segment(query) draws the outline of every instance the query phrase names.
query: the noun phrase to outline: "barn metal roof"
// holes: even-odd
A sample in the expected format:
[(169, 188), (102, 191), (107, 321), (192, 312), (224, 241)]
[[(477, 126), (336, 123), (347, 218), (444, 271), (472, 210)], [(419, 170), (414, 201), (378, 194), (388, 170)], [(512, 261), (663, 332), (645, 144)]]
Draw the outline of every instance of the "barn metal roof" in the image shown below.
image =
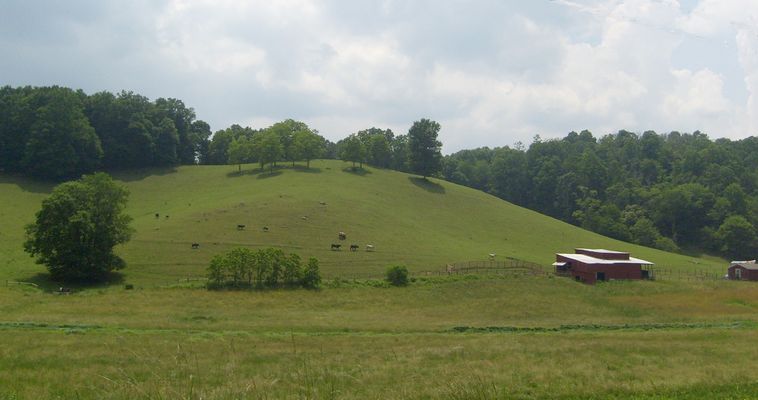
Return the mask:
[(730, 268), (736, 266), (740, 266), (745, 269), (752, 270), (758, 270), (758, 264), (755, 262), (734, 261), (730, 264)]
[(569, 259), (588, 264), (605, 264), (609, 265), (630, 264), (651, 265), (655, 265), (651, 262), (633, 257), (631, 257), (627, 260), (623, 260), (603, 259), (590, 256), (582, 254), (562, 253), (558, 253), (558, 255)]
[(611, 250), (603, 249), (580, 248), (578, 248), (574, 249), (577, 251), (589, 251), (599, 253), (622, 255), (630, 254), (627, 252), (623, 252)]

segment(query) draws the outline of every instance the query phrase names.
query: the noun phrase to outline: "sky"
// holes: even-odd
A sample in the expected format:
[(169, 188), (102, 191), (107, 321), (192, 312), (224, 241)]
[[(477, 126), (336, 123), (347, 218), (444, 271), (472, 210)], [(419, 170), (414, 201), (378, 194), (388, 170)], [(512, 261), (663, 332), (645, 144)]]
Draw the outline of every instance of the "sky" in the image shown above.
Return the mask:
[(544, 139), (564, 136), (571, 131), (590, 130), (597, 137), (623, 129), (636, 132), (702, 131), (712, 138), (745, 138), (758, 132), (758, 0), (432, 0), (321, 1), (299, 0), (194, 0), (68, 1), (0, 0), (0, 85), (66, 86), (90, 92), (130, 90), (150, 98), (171, 97), (180, 99), (215, 131), (236, 124), (260, 129), (287, 118), (301, 120), (333, 142), (368, 127), (389, 128), (404, 135), (413, 122), (426, 117), (440, 122), (444, 153), (484, 146), (492, 147), (531, 143), (536, 134)]

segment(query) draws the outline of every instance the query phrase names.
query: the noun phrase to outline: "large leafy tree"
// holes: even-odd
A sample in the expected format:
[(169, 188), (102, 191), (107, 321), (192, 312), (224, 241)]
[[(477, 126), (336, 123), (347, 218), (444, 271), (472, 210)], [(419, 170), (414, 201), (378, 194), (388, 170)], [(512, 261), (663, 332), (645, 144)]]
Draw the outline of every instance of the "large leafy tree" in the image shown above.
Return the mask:
[(253, 140), (241, 137), (232, 141), (228, 148), (228, 162), (231, 164), (238, 164), (238, 171), (241, 171), (241, 165), (244, 163), (249, 163), (254, 161), (256, 149)]
[(55, 87), (36, 92), (40, 104), (36, 111), (34, 120), (29, 128), (29, 134), (21, 164), (27, 173), (37, 177), (56, 180), (76, 176), (82, 173), (94, 170), (99, 164), (103, 153), (101, 148), (100, 141), (85, 115), (79, 96), (70, 89)]
[(441, 148), (442, 144), (437, 139), (438, 133), (440, 129), (440, 124), (434, 121), (427, 119), (422, 119), (413, 123), (408, 133), (409, 166), (412, 172), (421, 175), (425, 180), (427, 176), (433, 175), (441, 170)]
[(43, 201), (41, 209), (36, 213), (36, 221), (26, 227), (27, 240), (24, 244), (25, 251), (36, 258), (37, 263), (46, 265), (53, 279), (64, 281), (101, 281), (106, 280), (110, 272), (125, 267), (125, 262), (113, 252), (114, 246), (129, 241), (132, 231), (129, 225), (131, 218), (123, 212), (128, 198), (128, 191), (123, 187), (113, 182), (108, 174), (99, 173), (85, 176), (79, 180), (58, 185), (47, 199)]
[(361, 168), (366, 156), (366, 147), (357, 135), (354, 134), (341, 141), (339, 145), (340, 149), (340, 158), (344, 161), (349, 161), (353, 163), (353, 169), (356, 163), (360, 163)]
[(293, 156), (297, 159), (304, 159), (306, 162), (306, 167), (309, 168), (309, 164), (311, 160), (321, 157), (323, 154), (325, 145), (322, 137), (308, 130), (303, 130), (295, 133), (293, 140)]
[(273, 173), (273, 168), (276, 161), (280, 160), (284, 154), (284, 147), (280, 140), (280, 136), (274, 131), (267, 130), (260, 135), (256, 136), (254, 141), (259, 163), (262, 169), (268, 163), (270, 167), (270, 172)]

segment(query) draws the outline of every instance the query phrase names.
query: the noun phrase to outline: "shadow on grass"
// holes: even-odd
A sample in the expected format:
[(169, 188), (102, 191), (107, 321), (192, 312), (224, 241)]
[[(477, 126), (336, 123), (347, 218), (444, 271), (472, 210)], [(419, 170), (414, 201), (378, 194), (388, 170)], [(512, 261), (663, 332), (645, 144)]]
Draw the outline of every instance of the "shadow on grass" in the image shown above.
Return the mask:
[(300, 165), (296, 165), (296, 166), (292, 168), (297, 172), (306, 173), (320, 173), (323, 171), (319, 168), (315, 168), (313, 167), (309, 168), (305, 166)]
[(272, 171), (266, 170), (265, 171), (258, 174), (257, 175), (257, 179), (266, 179), (276, 177), (282, 174), (282, 170), (281, 172), (278, 167)]
[(19, 282), (26, 282), (35, 284), (41, 290), (48, 292), (58, 292), (59, 288), (64, 287), (72, 289), (75, 291), (86, 289), (104, 289), (114, 285), (120, 285), (124, 283), (124, 276), (119, 272), (111, 272), (106, 281), (100, 282), (67, 282), (53, 281), (48, 272), (39, 272), (29, 277), (19, 280)]
[(365, 176), (371, 174), (372, 172), (368, 170), (361, 167), (347, 167), (342, 169), (343, 171), (344, 172), (360, 176)]
[(172, 174), (177, 172), (176, 167), (155, 167), (153, 168), (144, 168), (125, 170), (106, 170), (105, 172), (111, 175), (116, 179), (121, 181), (128, 182), (139, 181), (152, 176), (162, 176)]
[(415, 185), (429, 192), (439, 194), (445, 194), (445, 188), (441, 185), (437, 183), (430, 181), (427, 179), (416, 177), (408, 177), (408, 180)]
[(32, 178), (28, 178), (21, 175), (11, 174), (0, 174), (0, 184), (11, 184), (17, 186), (24, 191), (34, 193), (43, 193), (48, 194), (52, 192), (52, 190), (57, 184), (57, 182), (37, 180)]

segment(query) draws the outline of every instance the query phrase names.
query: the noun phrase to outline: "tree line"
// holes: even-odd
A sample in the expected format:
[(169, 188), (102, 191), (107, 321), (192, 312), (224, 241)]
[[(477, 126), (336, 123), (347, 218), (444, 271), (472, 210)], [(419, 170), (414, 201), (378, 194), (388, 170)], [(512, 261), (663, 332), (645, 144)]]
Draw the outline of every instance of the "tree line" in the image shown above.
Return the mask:
[(518, 142), (514, 147), (484, 148), (460, 151), (443, 158), (443, 173), (445, 179), (488, 192), (518, 205), (532, 209), (607, 236), (669, 251), (692, 250), (713, 252), (737, 259), (753, 259), (758, 251), (758, 237), (755, 229), (758, 219), (758, 138), (752, 137), (736, 141), (725, 139), (711, 140), (701, 132), (660, 134), (650, 131), (639, 134), (623, 130), (597, 139), (587, 130), (578, 133), (572, 132), (562, 139), (542, 140), (537, 136), (528, 149)]
[(162, 98), (152, 101), (141, 95), (124, 91), (117, 94), (101, 92), (90, 95), (64, 87), (5, 87), (0, 88), (0, 170), (23, 173), (34, 177), (61, 181), (98, 170), (169, 166), (201, 162), (206, 156), (211, 131), (208, 124), (196, 118), (194, 111), (178, 99)]
[(174, 166), (182, 164), (237, 164), (258, 163), (262, 169), (266, 164), (272, 169), (279, 162), (304, 161), (309, 168), (310, 161), (319, 158), (338, 159), (360, 164), (367, 163), (377, 167), (417, 173), (426, 176), (436, 173), (441, 166), (440, 143), (435, 139), (440, 127), (436, 122), (424, 119), (415, 122), (407, 134), (397, 136), (389, 129), (372, 128), (361, 130), (334, 144), (303, 122), (287, 119), (260, 130), (235, 124), (212, 134), (209, 124), (196, 118), (195, 111), (176, 98), (159, 98), (153, 101), (142, 95), (125, 91), (115, 94), (105, 91), (89, 95), (82, 91), (63, 87), (4, 87), (0, 88), (0, 171), (25, 174), (37, 178), (59, 181), (75, 178), (94, 171)]

